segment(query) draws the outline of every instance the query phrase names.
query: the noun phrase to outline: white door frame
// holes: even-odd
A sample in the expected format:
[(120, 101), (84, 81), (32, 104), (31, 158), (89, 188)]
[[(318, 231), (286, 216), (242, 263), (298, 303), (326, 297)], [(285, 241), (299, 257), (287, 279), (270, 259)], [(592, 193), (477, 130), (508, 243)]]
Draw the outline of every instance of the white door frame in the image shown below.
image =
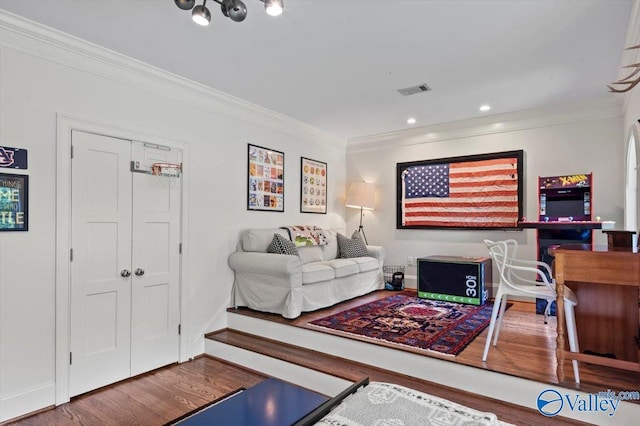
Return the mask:
[(180, 339), (179, 362), (188, 361), (187, 347), (186, 306), (188, 285), (189, 223), (188, 219), (189, 193), (189, 145), (184, 143), (88, 120), (58, 113), (57, 117), (56, 200), (56, 265), (55, 290), (56, 294), (55, 335), (55, 404), (59, 405), (70, 401), (69, 393), (70, 313), (70, 268), (71, 204), (71, 130), (76, 130), (135, 141), (146, 142), (181, 149), (183, 153), (182, 196), (182, 213), (181, 217), (182, 237), (182, 255), (180, 261), (180, 321), (182, 328)]
[(640, 210), (640, 141), (638, 128), (640, 126), (633, 124), (626, 139), (625, 176), (625, 198), (624, 221), (624, 229), (632, 231), (638, 231), (640, 225), (638, 217)]

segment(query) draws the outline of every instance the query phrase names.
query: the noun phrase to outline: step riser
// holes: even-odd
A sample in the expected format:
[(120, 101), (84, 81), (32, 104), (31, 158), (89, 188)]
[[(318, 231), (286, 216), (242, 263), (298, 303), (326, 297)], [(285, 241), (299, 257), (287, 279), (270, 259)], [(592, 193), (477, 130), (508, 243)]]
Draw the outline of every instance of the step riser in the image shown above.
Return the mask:
[[(589, 398), (589, 394), (565, 388), (458, 364), (454, 364), (449, 361), (406, 352), (300, 328), (231, 313), (227, 314), (228, 328), (312, 350), (344, 358), (413, 377), (485, 396), (531, 409), (537, 410), (536, 397), (545, 389), (554, 389), (563, 394), (579, 395), (583, 398)], [(608, 419), (618, 424), (635, 424), (640, 413), (639, 405), (620, 401), (615, 417)], [(603, 424), (603, 413), (579, 412), (571, 412), (572, 419), (594, 424)], [(261, 371), (256, 365), (245, 364), (251, 368)]]
[(352, 382), (303, 367), (233, 346), (222, 343), (209, 339), (205, 339), (205, 353), (214, 357), (258, 371), (270, 377), (275, 377), (280, 379), (320, 393), (331, 397), (335, 396), (352, 384)]

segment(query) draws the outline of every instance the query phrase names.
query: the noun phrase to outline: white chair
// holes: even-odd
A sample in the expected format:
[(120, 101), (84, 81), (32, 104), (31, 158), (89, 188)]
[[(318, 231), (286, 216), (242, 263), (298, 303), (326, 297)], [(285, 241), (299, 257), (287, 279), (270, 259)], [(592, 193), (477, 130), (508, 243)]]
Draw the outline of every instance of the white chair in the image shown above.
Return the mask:
[[(509, 295), (541, 298), (547, 300), (547, 305), (545, 309), (545, 324), (549, 313), (552, 301), (556, 300), (556, 290), (551, 271), (548, 265), (542, 262), (522, 260), (515, 257), (517, 250), (517, 241), (512, 240), (498, 241), (483, 240), (496, 264), (500, 278), (498, 289), (494, 300), (494, 304), (482, 360), (486, 361), (492, 337), (494, 347), (497, 343), (498, 338)], [(564, 298), (564, 303), (567, 333), (571, 352), (579, 352), (574, 311), (574, 308), (577, 304), (577, 297), (570, 288), (564, 287), (565, 291)], [(578, 367), (578, 361), (572, 360), (576, 384), (580, 383)], [(525, 278), (531, 275), (534, 279)]]

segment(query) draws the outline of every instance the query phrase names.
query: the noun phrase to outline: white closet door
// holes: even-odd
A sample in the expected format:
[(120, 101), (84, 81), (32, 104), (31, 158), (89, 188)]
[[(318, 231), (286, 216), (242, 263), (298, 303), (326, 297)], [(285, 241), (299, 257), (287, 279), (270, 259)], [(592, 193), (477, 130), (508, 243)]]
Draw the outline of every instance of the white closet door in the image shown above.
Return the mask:
[[(181, 178), (133, 173), (133, 232), (132, 281), (131, 374), (135, 375), (179, 360), (179, 296), (181, 185)], [(132, 160), (148, 167), (155, 163), (182, 163), (181, 151), (154, 147), (142, 143), (132, 142)]]
[(73, 130), (72, 139), (74, 154), (72, 161), (72, 242), (73, 258), (71, 262), (70, 357), (70, 397), (130, 377), (131, 276), (126, 275), (131, 269), (131, 213), (132, 185), (130, 167), (130, 141)]

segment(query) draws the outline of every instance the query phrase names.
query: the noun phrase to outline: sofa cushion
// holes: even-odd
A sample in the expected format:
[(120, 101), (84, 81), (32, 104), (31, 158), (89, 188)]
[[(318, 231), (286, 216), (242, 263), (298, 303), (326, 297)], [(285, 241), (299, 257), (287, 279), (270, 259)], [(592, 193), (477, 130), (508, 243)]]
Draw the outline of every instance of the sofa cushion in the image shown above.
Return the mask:
[(339, 233), (338, 232), (337, 239), (339, 248), (340, 258), (347, 258), (364, 257), (369, 255), (368, 251), (364, 242), (361, 238), (349, 238)]
[(359, 269), (359, 272), (365, 272), (377, 269), (379, 268), (379, 263), (377, 259), (373, 257), (365, 256), (367, 257), (362, 257), (350, 258), (349, 261), (351, 261), (358, 265)]
[(298, 250), (293, 242), (279, 234), (274, 233), (273, 238), (271, 242), (267, 248), (267, 252), (270, 253), (290, 255), (299, 255)]
[(354, 262), (350, 259), (332, 259), (334, 260), (325, 261), (321, 263), (331, 266), (334, 270), (335, 278), (340, 278), (360, 273), (360, 269), (357, 263)]
[(300, 257), (302, 263), (304, 264), (313, 262), (322, 261), (322, 251), (321, 246), (301, 246), (296, 248)]
[(274, 234), (278, 234), (288, 239), (288, 235), (287, 230), (275, 228), (267, 228), (263, 229), (253, 228), (251, 229), (247, 229), (242, 232), (242, 250), (249, 252), (266, 252), (269, 245), (273, 239)]
[(331, 280), (335, 278), (335, 274), (334, 269), (330, 266), (320, 262), (312, 262), (314, 263), (303, 264), (301, 268), (302, 274), (302, 285), (311, 284), (324, 281)]

